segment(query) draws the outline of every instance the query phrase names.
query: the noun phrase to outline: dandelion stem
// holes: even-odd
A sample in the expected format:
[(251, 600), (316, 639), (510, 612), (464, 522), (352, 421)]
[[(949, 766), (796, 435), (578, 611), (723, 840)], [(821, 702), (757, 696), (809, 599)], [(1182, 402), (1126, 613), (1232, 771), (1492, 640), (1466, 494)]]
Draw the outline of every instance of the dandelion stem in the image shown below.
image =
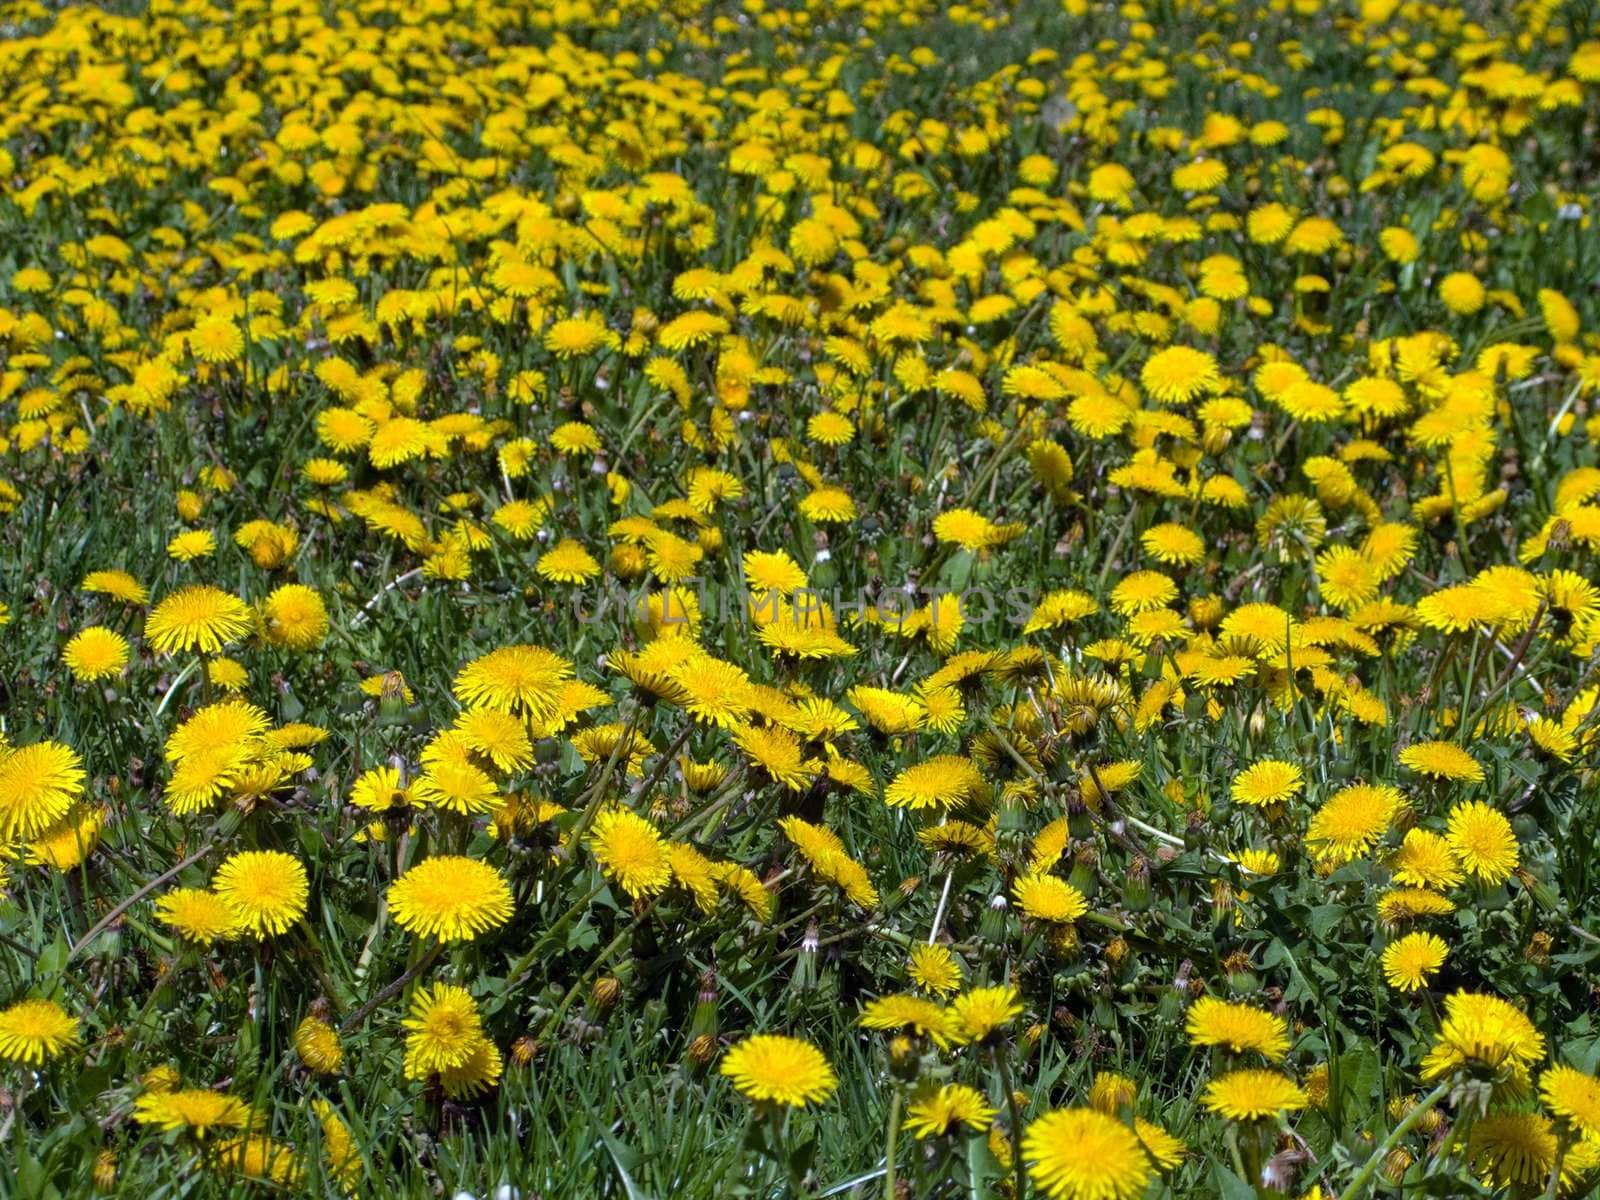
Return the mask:
[(902, 1091), (898, 1085), (893, 1085), (886, 1127), (886, 1159), (884, 1193), (885, 1200), (896, 1200), (896, 1162)]
[(379, 1006), (398, 993), (429, 968), (442, 952), (445, 943), (436, 941), (420, 958), (398, 977), (383, 988), (348, 1016), (339, 1026), (340, 1035), (351, 1032), (358, 1028)]
[(197, 851), (144, 885), (110, 911), (71, 947), (63, 964), (63, 968), (130, 908), (150, 893), (211, 852), (215, 844), (209, 840)]
[(1427, 1113), (1433, 1109), (1447, 1095), (1450, 1086), (1448, 1082), (1442, 1083), (1411, 1109), (1367, 1159), (1354, 1179), (1338, 1196), (1336, 1200), (1357, 1200), (1372, 1177), (1394, 1148)]
[(1010, 1127), (1009, 1132), (1015, 1177), (1015, 1196), (1020, 1199), (1026, 1195), (1025, 1169), (1023, 1161), (1021, 1144), (1022, 1138), (1020, 1106), (1017, 1101), (1008, 1061), (1002, 1053), (1001, 1045), (997, 1043), (992, 1049), (992, 1055), (1006, 1099)]

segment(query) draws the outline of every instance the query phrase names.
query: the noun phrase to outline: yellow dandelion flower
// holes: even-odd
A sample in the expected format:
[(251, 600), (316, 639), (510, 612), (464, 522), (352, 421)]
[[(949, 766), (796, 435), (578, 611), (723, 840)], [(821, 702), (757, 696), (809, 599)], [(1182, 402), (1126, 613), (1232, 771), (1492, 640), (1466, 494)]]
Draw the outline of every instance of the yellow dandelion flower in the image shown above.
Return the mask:
[(1050, 1200), (1134, 1200), (1143, 1194), (1153, 1174), (1149, 1158), (1134, 1131), (1114, 1117), (1089, 1107), (1049, 1111), (1029, 1124), (1021, 1143), (1030, 1178)]
[(612, 809), (601, 813), (595, 820), (589, 844), (602, 871), (633, 898), (653, 895), (665, 889), (672, 878), (666, 843), (659, 832), (649, 821), (626, 809)]
[(800, 1108), (826, 1100), (837, 1087), (838, 1080), (823, 1053), (808, 1042), (782, 1035), (758, 1034), (746, 1038), (728, 1050), (719, 1067), (720, 1073), (731, 1080), (736, 1090), (753, 1101)]
[(48, 1059), (57, 1057), (78, 1042), (78, 1021), (53, 1001), (45, 999), (26, 999), (0, 1010), (0, 1057), (10, 1061), (38, 1066)]
[(420, 937), (436, 937), (443, 942), (470, 941), (510, 920), (514, 912), (510, 886), (495, 868), (479, 860), (457, 855), (439, 855), (424, 860), (401, 875), (389, 888), (387, 896), (390, 911), (400, 927)]
[(245, 851), (230, 856), (219, 866), (213, 881), (214, 891), (233, 914), (240, 930), (259, 938), (282, 933), (305, 913), (310, 888), (305, 868), (295, 857), (276, 851)]

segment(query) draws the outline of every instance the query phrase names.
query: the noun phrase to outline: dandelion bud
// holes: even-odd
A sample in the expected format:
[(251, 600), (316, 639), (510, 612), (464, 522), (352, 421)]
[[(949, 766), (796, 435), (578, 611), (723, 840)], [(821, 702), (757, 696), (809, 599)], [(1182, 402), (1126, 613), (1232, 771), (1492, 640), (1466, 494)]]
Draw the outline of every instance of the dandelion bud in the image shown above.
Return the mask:
[(510, 1048), (511, 1059), (518, 1065), (524, 1067), (530, 1064), (536, 1055), (537, 1047), (536, 1041), (527, 1035), (523, 1035), (514, 1040)]
[(97, 1190), (107, 1192), (114, 1190), (117, 1180), (117, 1156), (114, 1150), (107, 1148), (99, 1151), (95, 1158), (92, 1175), (93, 1185)]
[(793, 976), (793, 985), (796, 990), (808, 990), (816, 985), (818, 976), (817, 961), (820, 944), (820, 931), (815, 921), (810, 921), (807, 926), (800, 944)]
[(1403, 1147), (1395, 1147), (1387, 1156), (1381, 1168), (1382, 1176), (1392, 1183), (1398, 1184), (1414, 1161), (1413, 1155)]
[(1329, 1090), (1330, 1072), (1327, 1063), (1315, 1065), (1307, 1074), (1302, 1085), (1311, 1107), (1319, 1109), (1326, 1106)]
[(1073, 868), (1069, 874), (1069, 883), (1087, 898), (1094, 895), (1098, 886), (1098, 853), (1092, 844), (1086, 844), (1078, 849), (1075, 855)]
[(1143, 912), (1149, 908), (1151, 898), (1149, 861), (1142, 856), (1136, 856), (1130, 865), (1123, 882), (1122, 895), (1123, 906), (1131, 912)]
[(716, 1054), (717, 1043), (715, 1037), (711, 1034), (700, 1034), (691, 1040), (686, 1052), (687, 1058), (697, 1066), (703, 1067), (713, 1060)]
[(1108, 962), (1114, 967), (1120, 966), (1127, 956), (1129, 951), (1128, 944), (1124, 938), (1119, 936), (1112, 939), (1106, 947), (1105, 956)]
[(162, 1064), (145, 1073), (142, 1080), (145, 1090), (152, 1092), (169, 1092), (177, 1090), (181, 1083), (181, 1078), (177, 1070), (169, 1064)]
[(622, 989), (620, 981), (614, 976), (606, 975), (595, 980), (592, 989), (592, 999), (597, 1008), (608, 1009), (614, 1006), (620, 998)]
[(1231, 886), (1227, 881), (1218, 879), (1212, 882), (1212, 902), (1219, 920), (1235, 906), (1236, 898)]
[(1281, 1193), (1293, 1192), (1300, 1170), (1308, 1156), (1306, 1152), (1297, 1148), (1291, 1148), (1280, 1151), (1267, 1161), (1261, 1169), (1261, 1182), (1266, 1189)]
[(991, 900), (979, 922), (979, 936), (989, 942), (999, 942), (1005, 939), (1006, 920), (1009, 909), (1007, 898), (1003, 893), (998, 893)]
[(1536, 931), (1531, 937), (1524, 953), (1528, 962), (1540, 965), (1544, 965), (1549, 962), (1553, 946), (1553, 937), (1545, 931)]
[(911, 1038), (901, 1035), (891, 1039), (888, 1045), (888, 1051), (891, 1071), (896, 1077), (907, 1080), (915, 1079), (918, 1069), (919, 1057), (917, 1045)]

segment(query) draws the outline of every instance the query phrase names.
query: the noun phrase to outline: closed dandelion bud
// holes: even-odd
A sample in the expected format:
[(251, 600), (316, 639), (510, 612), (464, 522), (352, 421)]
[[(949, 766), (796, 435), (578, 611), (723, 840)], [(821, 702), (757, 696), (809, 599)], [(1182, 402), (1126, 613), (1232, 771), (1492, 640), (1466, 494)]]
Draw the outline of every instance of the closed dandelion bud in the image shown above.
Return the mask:
[(714, 555), (720, 551), (724, 543), (724, 535), (720, 528), (709, 526), (700, 530), (697, 536), (697, 542), (707, 555)]
[(107, 1148), (99, 1151), (96, 1156), (92, 1174), (93, 1185), (98, 1190), (108, 1192), (115, 1188), (117, 1179), (117, 1156), (114, 1150)]
[(817, 961), (820, 945), (820, 931), (816, 923), (813, 921), (808, 923), (799, 946), (792, 982), (795, 990), (807, 990), (815, 986), (818, 978)]
[(908, 1081), (915, 1078), (918, 1073), (919, 1057), (918, 1047), (912, 1039), (902, 1034), (891, 1039), (888, 1044), (888, 1052), (891, 1071), (897, 1078)]
[(1105, 954), (1107, 961), (1114, 967), (1120, 966), (1127, 956), (1129, 949), (1128, 944), (1124, 938), (1120, 936), (1112, 939), (1106, 947)]
[(1123, 906), (1131, 912), (1142, 912), (1148, 909), (1151, 901), (1150, 868), (1148, 860), (1141, 856), (1136, 856), (1130, 865), (1123, 882), (1122, 897)]
[(1050, 936), (1050, 943), (1057, 953), (1064, 955), (1069, 955), (1076, 951), (1079, 945), (1079, 936), (1075, 925), (1069, 924), (1053, 926)]
[(1328, 1098), (1330, 1074), (1328, 1064), (1317, 1064), (1307, 1074), (1302, 1085), (1311, 1107), (1319, 1109), (1325, 1107)]
[(1425, 1135), (1431, 1137), (1443, 1128), (1445, 1121), (1444, 1114), (1436, 1108), (1430, 1110), (1419, 1119), (1417, 1126), (1418, 1130)]
[(1175, 988), (1163, 990), (1158, 1001), (1157, 1010), (1158, 1019), (1164, 1022), (1173, 1022), (1180, 1018), (1184, 1010), (1184, 993)]
[(979, 922), (979, 936), (986, 941), (998, 943), (1004, 939), (1006, 930), (1006, 921), (1009, 905), (1004, 893), (993, 896)]
[(1538, 931), (1533, 934), (1525, 951), (1525, 957), (1529, 962), (1543, 966), (1549, 962), (1553, 946), (1553, 940), (1550, 934), (1544, 931)]
[(1525, 869), (1519, 868), (1514, 874), (1540, 907), (1546, 911), (1556, 911), (1559, 905), (1559, 897), (1553, 888), (1546, 882)]
[(510, 1056), (517, 1065), (527, 1067), (533, 1060), (537, 1051), (537, 1043), (531, 1036), (523, 1035), (514, 1040), (510, 1048)]
[(1078, 850), (1075, 856), (1073, 867), (1069, 874), (1069, 883), (1087, 898), (1093, 896), (1098, 887), (1098, 853), (1092, 845), (1085, 845)]
[(998, 816), (996, 836), (998, 840), (1026, 833), (1028, 825), (1026, 810), (1019, 804), (1013, 801), (1008, 801), (1001, 806)]
[(717, 1047), (717, 1041), (714, 1035), (707, 1033), (692, 1038), (686, 1051), (687, 1058), (697, 1066), (703, 1067), (711, 1062), (716, 1055)]
[(592, 999), (596, 1007), (603, 1009), (608, 1009), (614, 1006), (620, 998), (622, 989), (621, 982), (615, 976), (607, 975), (596, 979), (592, 987)]
[(716, 1035), (719, 1029), (717, 999), (718, 994), (715, 971), (707, 970), (701, 976), (690, 1021), (689, 1031), (691, 1039), (703, 1035)]
[(1282, 1149), (1270, 1158), (1261, 1168), (1261, 1182), (1266, 1188), (1278, 1193), (1287, 1193), (1294, 1189), (1300, 1170), (1308, 1156), (1306, 1152), (1297, 1148)]
[(988, 1148), (997, 1161), (1006, 1169), (1010, 1169), (1013, 1161), (1011, 1145), (1009, 1138), (1004, 1128), (997, 1123), (990, 1127), (987, 1140)]
[(1213, 880), (1211, 889), (1213, 906), (1219, 919), (1227, 913), (1235, 906), (1236, 900), (1232, 887), (1226, 880)]
[(1398, 1184), (1414, 1161), (1413, 1155), (1403, 1147), (1395, 1147), (1387, 1156), (1381, 1169), (1383, 1177), (1392, 1183)]
[(1206, 454), (1214, 456), (1220, 455), (1232, 441), (1232, 431), (1224, 426), (1209, 424), (1204, 427), (1202, 438), (1202, 447)]
[[(1022, 1044), (1030, 1050), (1037, 1045), (1044, 1034), (1047, 1026), (1043, 1023), (1037, 1022), (1030, 1025), (1022, 1034)], [(1021, 1104), (1026, 1105), (1025, 1097)]]
[(569, 190), (558, 193), (553, 206), (560, 217), (570, 218), (576, 215), (580, 209), (580, 199), (572, 192)]

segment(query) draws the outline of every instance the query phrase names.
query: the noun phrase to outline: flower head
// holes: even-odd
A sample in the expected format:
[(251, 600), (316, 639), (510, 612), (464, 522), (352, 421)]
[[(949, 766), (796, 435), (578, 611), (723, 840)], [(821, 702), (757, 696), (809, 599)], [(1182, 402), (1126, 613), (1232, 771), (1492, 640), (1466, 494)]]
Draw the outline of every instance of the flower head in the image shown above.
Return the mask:
[(85, 776), (79, 756), (70, 748), (53, 740), (10, 749), (0, 742), (0, 835), (7, 839), (30, 839), (41, 834), (61, 820), (81, 794)]
[(493, 866), (476, 859), (451, 854), (427, 858), (400, 876), (388, 890), (388, 904), (398, 926), (421, 937), (438, 937), (442, 942), (469, 941), (510, 921), (514, 911), (511, 891), (503, 876)]
[(310, 887), (305, 867), (292, 856), (278, 851), (247, 851), (232, 855), (219, 867), (213, 882), (215, 892), (234, 915), (240, 930), (259, 938), (282, 933), (304, 914)]
[(972, 1131), (982, 1132), (990, 1125), (997, 1111), (977, 1089), (965, 1084), (953, 1083), (943, 1085), (935, 1091), (912, 1100), (907, 1106), (903, 1127), (920, 1139), (946, 1136), (963, 1126)]
[(637, 898), (661, 892), (670, 882), (671, 872), (666, 843), (656, 828), (647, 820), (626, 809), (613, 809), (602, 813), (595, 820), (590, 845), (602, 870), (632, 897)]
[(170, 654), (183, 650), (196, 650), (212, 655), (250, 631), (251, 612), (248, 606), (236, 596), (209, 585), (194, 585), (172, 593), (156, 605), (145, 622), (145, 636), (159, 653)]
[(313, 589), (300, 584), (286, 584), (275, 589), (262, 603), (260, 617), (263, 635), (268, 642), (298, 651), (307, 651), (319, 645), (327, 635), (329, 623), (326, 607), (320, 595)]
[(1600, 1079), (1566, 1065), (1557, 1065), (1546, 1070), (1540, 1077), (1539, 1089), (1546, 1106), (1551, 1112), (1568, 1121), (1588, 1137), (1600, 1136)]
[(185, 1131), (202, 1140), (216, 1130), (244, 1129), (251, 1124), (251, 1108), (238, 1097), (204, 1089), (147, 1091), (135, 1101), (133, 1115), (136, 1122), (156, 1126), (165, 1131)]
[(407, 1032), (404, 1075), (409, 1079), (419, 1080), (433, 1074), (467, 1064), (482, 1035), (481, 1018), (475, 1003), (465, 988), (436, 981), (430, 988), (420, 989), (414, 994), (408, 1016), (401, 1021)]
[(1448, 949), (1443, 940), (1433, 934), (1414, 932), (1401, 937), (1385, 948), (1381, 961), (1385, 975), (1390, 985), (1401, 991), (1415, 991), (1424, 987), (1429, 977), (1438, 971), (1447, 957)]
[(748, 1037), (728, 1050), (719, 1067), (720, 1073), (731, 1080), (738, 1091), (753, 1100), (780, 1105), (800, 1107), (826, 1100), (837, 1087), (837, 1078), (823, 1053), (808, 1042), (783, 1035), (758, 1034)]
[(1485, 884), (1494, 885), (1507, 879), (1519, 864), (1519, 848), (1516, 836), (1506, 817), (1481, 800), (1456, 804), (1450, 812), (1447, 838), (1451, 850), (1465, 871)]
[(237, 912), (214, 891), (194, 888), (179, 888), (168, 892), (155, 902), (156, 916), (186, 940), (198, 944), (206, 944), (234, 936), (241, 926)]
[(36, 1065), (59, 1055), (78, 1041), (78, 1022), (53, 1001), (45, 999), (25, 999), (0, 1011), (0, 1057), (15, 1062)]
[(114, 631), (102, 626), (91, 626), (79, 632), (63, 647), (62, 660), (76, 680), (87, 682), (118, 675), (127, 664), (129, 657), (129, 647), (126, 639)]
[(1227, 1001), (1207, 995), (1199, 999), (1190, 1008), (1187, 1019), (1187, 1030), (1192, 1044), (1202, 1046), (1226, 1046), (1236, 1053), (1255, 1051), (1272, 1060), (1282, 1059), (1289, 1047), (1287, 1023), (1284, 1018), (1247, 1005)]
[(1235, 802), (1260, 807), (1282, 802), (1297, 794), (1303, 786), (1303, 776), (1300, 768), (1294, 764), (1278, 760), (1261, 760), (1249, 766), (1234, 778), (1232, 792)]
[(973, 989), (957, 996), (951, 1003), (951, 1039), (959, 1043), (980, 1043), (986, 1041), (1024, 1010), (1015, 985), (1005, 984)]
[(1245, 1121), (1271, 1119), (1283, 1111), (1303, 1109), (1308, 1102), (1306, 1095), (1294, 1081), (1274, 1071), (1258, 1069), (1245, 1069), (1231, 1072), (1212, 1081), (1205, 1090), (1202, 1103), (1211, 1111), (1229, 1119)]
[(1154, 1172), (1149, 1158), (1135, 1133), (1116, 1118), (1091, 1108), (1074, 1108), (1049, 1111), (1029, 1124), (1021, 1144), (1031, 1180), (1052, 1200), (1133, 1200), (1142, 1195)]
[(1454, 992), (1445, 1000), (1445, 1018), (1422, 1068), (1422, 1079), (1430, 1082), (1472, 1063), (1494, 1069), (1524, 1070), (1544, 1055), (1545, 1039), (1522, 1011), (1499, 997), (1463, 991)]

